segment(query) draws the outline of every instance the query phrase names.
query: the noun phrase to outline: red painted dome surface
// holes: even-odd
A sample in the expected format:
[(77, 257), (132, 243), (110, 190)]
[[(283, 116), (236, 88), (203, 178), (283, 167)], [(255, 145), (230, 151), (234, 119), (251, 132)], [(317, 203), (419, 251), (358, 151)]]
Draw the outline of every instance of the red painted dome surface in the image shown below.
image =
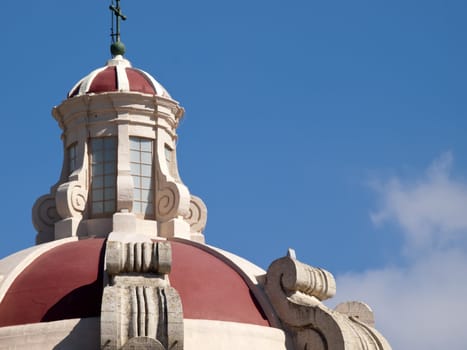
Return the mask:
[[(88, 239), (74, 242), (65, 243), (45, 252), (37, 258), (19, 274), (8, 290), (0, 304), (0, 327), (77, 318), (100, 317), (103, 288), (103, 270), (105, 247), (105, 239)], [(170, 283), (179, 293), (182, 301), (184, 318), (228, 321), (266, 326), (270, 325), (253, 293), (257, 287), (248, 284), (241, 272), (210, 252), (185, 242), (171, 240), (172, 252), (172, 269), (169, 275)]]
[(88, 93), (100, 93), (104, 92), (117, 91), (118, 86), (116, 68), (114, 67), (107, 67), (95, 76), (95, 77), (92, 81), (88, 91)]
[(68, 94), (68, 98), (90, 94), (96, 94), (108, 92), (136, 92), (161, 96), (171, 98), (168, 93), (151, 75), (139, 69), (132, 67), (129, 61), (120, 56), (118, 56), (113, 59), (108, 61), (106, 66), (95, 70), (78, 82), (71, 90)]
[(142, 93), (151, 94), (157, 94), (156, 89), (152, 85), (147, 76), (140, 71), (132, 68), (126, 68), (126, 72), (128, 77), (130, 87), (130, 91), (137, 91)]
[(169, 277), (171, 285), (179, 292), (183, 306), (184, 318), (193, 319), (202, 319), (228, 321), (261, 325), (266, 326), (270, 325), (246, 281), (234, 268), (215, 256), (199, 248), (182, 242), (172, 241), (172, 268)]
[(34, 262), (23, 270), (10, 287), (0, 305), (0, 327), (7, 326), (75, 318), (96, 317), (100, 315), (100, 308), (102, 297), (104, 243), (105, 239), (89, 239), (80, 241), (67, 243), (56, 247), (39, 256)]

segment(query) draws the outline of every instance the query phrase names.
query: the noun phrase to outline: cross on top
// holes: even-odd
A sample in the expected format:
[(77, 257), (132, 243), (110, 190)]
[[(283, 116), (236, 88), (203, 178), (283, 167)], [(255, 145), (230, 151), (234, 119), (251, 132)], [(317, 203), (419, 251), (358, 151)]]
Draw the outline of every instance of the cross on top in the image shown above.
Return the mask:
[[(111, 4), (109, 8), (112, 12), (112, 26), (111, 33), (112, 41), (113, 43), (118, 42), (120, 42), (120, 19), (125, 20), (126, 20), (127, 17), (121, 12), (120, 4), (120, 0), (115, 0), (116, 4), (114, 6), (114, 0), (112, 0)], [(116, 31), (114, 33), (114, 23), (115, 25), (115, 29)]]

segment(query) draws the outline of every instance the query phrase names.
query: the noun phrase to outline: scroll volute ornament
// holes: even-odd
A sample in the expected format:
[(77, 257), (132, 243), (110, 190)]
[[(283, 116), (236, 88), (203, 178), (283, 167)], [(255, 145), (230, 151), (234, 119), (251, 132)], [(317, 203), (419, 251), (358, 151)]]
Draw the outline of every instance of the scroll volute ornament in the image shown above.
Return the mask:
[(190, 229), (192, 233), (202, 233), (206, 225), (207, 221), (207, 209), (205, 204), (198, 196), (191, 195), (189, 212), (185, 219), (190, 223)]
[[(67, 181), (59, 185), (57, 189), (56, 196), (57, 211), (61, 218), (64, 219), (74, 217), (81, 217), (86, 208), (88, 192), (86, 182), (88, 168), (87, 161), (87, 147), (85, 143), (80, 142), (77, 146), (78, 150), (77, 160), (77, 168), (67, 177)], [(65, 172), (70, 161), (65, 157), (64, 165), (63, 166)]]
[(266, 275), (265, 291), (269, 299), (294, 345), (294, 349), (333, 350), (387, 350), (392, 349), (387, 342), (371, 325), (365, 324), (344, 314), (327, 308), (321, 301), (330, 298), (335, 294), (336, 288), (334, 277), (327, 271), (304, 264), (295, 259), (294, 253), (286, 257), (278, 259), (271, 264)]
[(32, 213), (33, 223), (38, 233), (35, 240), (37, 244), (44, 243), (55, 239), (55, 224), (62, 220), (70, 218), (81, 218), (86, 208), (87, 196), (86, 175), (87, 177), (87, 158), (85, 154), (85, 145), (81, 144), (82, 149), (77, 160), (79, 167), (68, 176), (68, 168), (69, 160), (65, 151), (61, 178), (58, 183), (51, 188), (50, 194), (44, 195), (38, 198), (33, 206)]
[(71, 181), (63, 184), (58, 187), (56, 195), (57, 209), (59, 214), (62, 219), (73, 217), (81, 216), (84, 211), (86, 207), (87, 197), (87, 192), (82, 184), (78, 181)]
[(188, 188), (182, 183), (180, 179), (175, 178), (171, 173), (165, 158), (165, 144), (171, 141), (166, 131), (158, 129), (156, 142), (157, 142), (156, 156), (157, 158), (157, 169), (156, 212), (156, 220), (163, 222), (169, 221), (169, 220), (187, 216), (189, 212), (190, 200), (190, 194)]
[(51, 194), (47, 194), (38, 198), (34, 204), (32, 211), (32, 218), (33, 224), (38, 233), (36, 237), (36, 244), (40, 244), (54, 240), (54, 224), (61, 219), (57, 211), (56, 205), (55, 196)]

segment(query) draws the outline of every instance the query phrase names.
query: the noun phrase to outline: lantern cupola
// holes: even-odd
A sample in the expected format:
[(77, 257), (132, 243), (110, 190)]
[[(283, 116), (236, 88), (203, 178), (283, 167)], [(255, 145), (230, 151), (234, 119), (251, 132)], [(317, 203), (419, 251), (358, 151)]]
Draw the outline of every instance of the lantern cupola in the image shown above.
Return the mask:
[(33, 223), (38, 232), (37, 243), (73, 236), (87, 237), (105, 237), (111, 232), (137, 233), (154, 237), (179, 237), (204, 242), (203, 230), (206, 223), (207, 211), (201, 199), (192, 195), (179, 177), (176, 154), (177, 128), (184, 113), (183, 109), (154, 77), (142, 70), (132, 67), (131, 63), (121, 55), (116, 55), (103, 67), (97, 69), (78, 81), (61, 104), (53, 108), (52, 114), (63, 131), (64, 160), (60, 179), (51, 189), (50, 193), (39, 198), (33, 207)]

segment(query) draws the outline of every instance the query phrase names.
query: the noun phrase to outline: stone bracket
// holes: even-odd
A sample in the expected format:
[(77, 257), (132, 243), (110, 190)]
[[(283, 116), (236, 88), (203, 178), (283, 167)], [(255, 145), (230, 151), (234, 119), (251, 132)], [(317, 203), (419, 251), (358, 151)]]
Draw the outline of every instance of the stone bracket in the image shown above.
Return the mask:
[(321, 301), (333, 297), (336, 291), (336, 284), (332, 274), (324, 270), (307, 265), (298, 261), (292, 253), (287, 256), (274, 261), (268, 269), (266, 277), (265, 292), (276, 311), (293, 344), (295, 349), (334, 350), (390, 350), (390, 346), (384, 338), (371, 325), (365, 324), (345, 314), (327, 308)]
[(181, 300), (177, 291), (169, 285), (167, 276), (170, 272), (171, 262), (171, 248), (169, 242), (133, 242), (107, 241), (106, 266), (110, 284), (104, 288), (101, 315), (101, 349), (126, 349), (183, 350), (183, 314)]

